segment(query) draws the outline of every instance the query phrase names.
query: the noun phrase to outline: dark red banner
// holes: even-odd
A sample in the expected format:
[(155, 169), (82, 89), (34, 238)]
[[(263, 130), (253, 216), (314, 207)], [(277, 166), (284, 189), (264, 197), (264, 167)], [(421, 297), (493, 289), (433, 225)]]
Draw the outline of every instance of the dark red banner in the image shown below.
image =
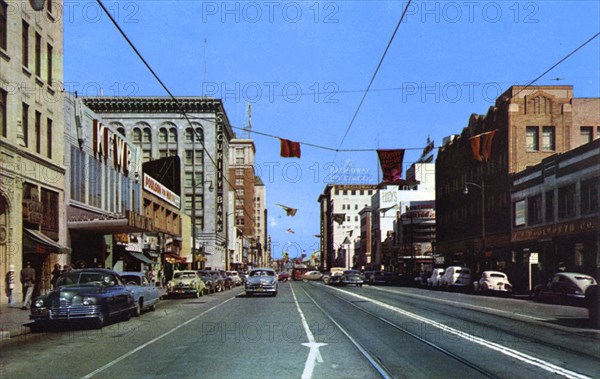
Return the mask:
[(404, 149), (390, 149), (388, 150), (377, 150), (378, 155), (383, 175), (383, 181), (388, 182), (393, 182), (401, 179), (403, 159), (405, 151)]

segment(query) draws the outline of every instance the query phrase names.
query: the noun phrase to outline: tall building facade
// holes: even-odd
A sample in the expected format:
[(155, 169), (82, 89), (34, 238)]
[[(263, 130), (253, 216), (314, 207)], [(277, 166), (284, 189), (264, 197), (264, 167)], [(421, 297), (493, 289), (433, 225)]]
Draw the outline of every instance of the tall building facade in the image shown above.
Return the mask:
[[(598, 112), (594, 117), (592, 108), (597, 106), (597, 101), (580, 101), (573, 97), (573, 87), (568, 86), (543, 86), (531, 87), (513, 86), (500, 96), (484, 116), (473, 114), (461, 134), (448, 137), (439, 150), (436, 163), (437, 252), (444, 254), (445, 264), (466, 264), (476, 273), (486, 269), (498, 269), (510, 271), (512, 265), (519, 260), (511, 249), (511, 225), (510, 176), (555, 154), (568, 151), (580, 144), (581, 126), (578, 122), (597, 124)], [(470, 138), (494, 131), (489, 158), (482, 161), (475, 159)], [(578, 111), (581, 117), (574, 116), (574, 110)]]
[(363, 208), (370, 206), (372, 197), (377, 189), (377, 185), (361, 184), (352, 185), (328, 184), (318, 199), (320, 205), (321, 255), (322, 269), (327, 270), (333, 267), (344, 267), (348, 269), (354, 267), (355, 241), (361, 237), (361, 217), (360, 213)]
[(64, 117), (62, 96), (63, 82), (63, 46), (62, 1), (46, 1), (43, 9), (34, 10), (29, 1), (4, 1), (0, 2), (0, 218), (0, 273), (3, 279), (11, 268), (16, 272), (17, 282), (9, 285), (5, 280), (0, 281), (0, 302), (6, 303), (12, 290), (13, 299), (20, 299), (22, 288), (18, 280), (18, 274), (25, 261), (30, 261), (36, 272), (37, 284), (34, 294), (48, 290), (52, 265), (56, 263), (67, 263), (68, 259), (66, 246), (67, 234), (65, 218), (63, 139)]
[[(225, 268), (227, 256), (226, 235), (226, 223), (229, 186), (226, 177), (229, 167), (229, 144), (234, 135), (221, 100), (203, 97), (179, 97), (175, 99), (164, 97), (91, 97), (84, 99), (85, 104), (105, 120), (122, 135), (129, 139), (141, 150), (142, 162), (147, 162), (171, 156), (179, 156), (181, 160), (180, 186), (181, 190), (181, 210), (191, 217), (192, 233), (191, 252), (182, 251), (182, 255), (192, 255), (195, 267)], [(165, 165), (162, 175), (168, 175), (174, 169), (172, 165)]]
[(268, 267), (270, 264), (270, 247), (268, 243), (268, 229), (267, 220), (268, 215), (266, 205), (266, 187), (260, 176), (255, 176), (255, 202), (254, 206), (255, 212), (255, 230), (254, 234), (261, 247), (261, 253), (259, 257), (259, 266), (264, 267)]

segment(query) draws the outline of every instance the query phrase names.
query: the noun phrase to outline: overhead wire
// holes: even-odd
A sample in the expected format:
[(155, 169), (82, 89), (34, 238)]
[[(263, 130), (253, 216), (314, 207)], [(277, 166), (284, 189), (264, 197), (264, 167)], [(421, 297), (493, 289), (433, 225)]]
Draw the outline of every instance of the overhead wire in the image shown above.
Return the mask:
[[(189, 117), (178, 100), (172, 93), (152, 68), (123, 30), (110, 13), (101, 0), (96, 0), (113, 24), (135, 53), (158, 82), (161, 86), (174, 101), (180, 109), (180, 112), (184, 117), (188, 123), (201, 146), (204, 152), (217, 170), (218, 168), (217, 164), (204, 144), (203, 138), (200, 137), (195, 127), (192, 123)], [(224, 181), (228, 183), (232, 188), (236, 188), (227, 178), (226, 173), (223, 176)], [(243, 204), (242, 207), (248, 217), (253, 218), (253, 217)], [(242, 200), (236, 191), (234, 191), (234, 195), (237, 199)], [(195, 172), (195, 167), (193, 167), (193, 172)], [(196, 191), (195, 187), (192, 191)]]
[(351, 129), (361, 107), (374, 81), (388, 51), (399, 28), (403, 20), (410, 5), (412, 0), (409, 0), (406, 5), (400, 18), (392, 35), (389, 40), (387, 45), (371, 79), (368, 86), (364, 93), (352, 118), (350, 123), (347, 128), (343, 136), (339, 146), (341, 147), (344, 142), (346, 137)]

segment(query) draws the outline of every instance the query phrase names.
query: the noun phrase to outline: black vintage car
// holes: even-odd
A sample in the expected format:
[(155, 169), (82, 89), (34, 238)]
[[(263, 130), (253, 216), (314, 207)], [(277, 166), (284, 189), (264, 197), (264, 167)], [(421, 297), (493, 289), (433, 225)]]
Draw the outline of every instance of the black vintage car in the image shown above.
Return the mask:
[(104, 269), (81, 269), (63, 273), (57, 280), (57, 288), (46, 295), (36, 298), (31, 308), (30, 319), (36, 321), (36, 325), (56, 321), (66, 321), (89, 320), (95, 328), (102, 328), (109, 318), (118, 316), (128, 320), (136, 308), (133, 292), (127, 288), (118, 274), (110, 270)]

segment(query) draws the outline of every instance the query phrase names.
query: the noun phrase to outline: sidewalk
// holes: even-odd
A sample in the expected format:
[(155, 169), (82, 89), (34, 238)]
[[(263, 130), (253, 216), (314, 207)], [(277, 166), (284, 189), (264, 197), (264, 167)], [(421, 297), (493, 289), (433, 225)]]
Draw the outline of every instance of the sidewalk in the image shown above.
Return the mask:
[(30, 333), (30, 328), (24, 325), (31, 322), (29, 319), (30, 310), (21, 310), (21, 302), (10, 305), (5, 303), (0, 304), (0, 342), (19, 335)]

